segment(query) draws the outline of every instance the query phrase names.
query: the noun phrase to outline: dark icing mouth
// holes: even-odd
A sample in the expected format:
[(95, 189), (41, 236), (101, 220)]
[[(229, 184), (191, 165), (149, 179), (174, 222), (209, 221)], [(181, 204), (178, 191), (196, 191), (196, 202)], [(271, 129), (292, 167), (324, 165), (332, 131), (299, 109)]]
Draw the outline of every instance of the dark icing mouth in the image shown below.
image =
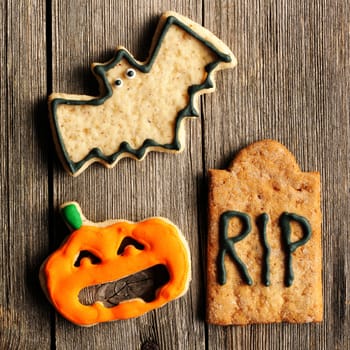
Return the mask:
[(84, 305), (91, 305), (97, 302), (101, 302), (106, 308), (110, 308), (116, 306), (122, 301), (134, 299), (138, 298), (142, 299), (146, 302), (152, 302), (156, 297), (156, 291), (170, 280), (169, 272), (164, 265), (160, 264), (128, 276), (119, 280), (96, 285), (85, 287), (79, 293), (78, 297), (80, 302)]

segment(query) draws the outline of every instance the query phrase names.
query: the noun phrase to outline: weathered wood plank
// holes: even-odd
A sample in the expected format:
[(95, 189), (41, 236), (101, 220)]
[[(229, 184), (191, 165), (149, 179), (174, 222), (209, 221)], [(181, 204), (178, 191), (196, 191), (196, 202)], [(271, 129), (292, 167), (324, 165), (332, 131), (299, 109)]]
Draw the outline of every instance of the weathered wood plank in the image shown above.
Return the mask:
[[(350, 349), (349, 233), (350, 135), (349, 66), (350, 46), (349, 29), (350, 1), (316, 2), (284, 1), (182, 1), (177, 3), (154, 1), (146, 2), (109, 0), (99, 4), (83, 1), (53, 1), (47, 19), (45, 2), (32, 0), (20, 2), (2, 1), (0, 5), (0, 97), (0, 154), (0, 228), (2, 236), (0, 255), (0, 348), (9, 349), (55, 348), (60, 349), (138, 349), (146, 342), (157, 344), (162, 349)], [(273, 138), (283, 142), (295, 155), (304, 171), (319, 170), (322, 176), (323, 192), (323, 224), (325, 321), (320, 325), (254, 325), (246, 327), (225, 327), (205, 326), (204, 317), (203, 267), (206, 229), (206, 190), (205, 177), (208, 168), (225, 168), (236, 152), (249, 143), (262, 138)], [(115, 169), (107, 170), (98, 165), (90, 167), (84, 174), (74, 179), (65, 174), (55, 155), (52, 165), (48, 159), (49, 134), (46, 107), (47, 83), (56, 91), (76, 93), (97, 94), (97, 85), (89, 70), (90, 62), (109, 60), (116, 45), (124, 45), (140, 59), (146, 58), (151, 38), (161, 12), (168, 9), (176, 10), (204, 24), (232, 48), (240, 63), (236, 69), (219, 73), (216, 93), (204, 97), (202, 118), (187, 122), (186, 150), (182, 155), (151, 154), (141, 163), (128, 159), (122, 160)], [(67, 200), (77, 200), (88, 217), (95, 221), (118, 217), (134, 220), (156, 215), (167, 217), (180, 227), (189, 241), (193, 260), (193, 280), (188, 295), (159, 310), (137, 319), (100, 325), (89, 329), (73, 326), (57, 315), (51, 329), (49, 305), (39, 288), (37, 274), (39, 265), (49, 252), (56, 248), (68, 232), (57, 212), (58, 205)], [(46, 45), (46, 20), (52, 21), (52, 47)], [(52, 65), (47, 72), (46, 61), (52, 50)], [(51, 246), (49, 250), (48, 233), (51, 226)], [(53, 206), (55, 211), (52, 219), (48, 209)], [(52, 74), (52, 83), (45, 78)]]
[(223, 327), (208, 326), (208, 349), (215, 349), (334, 349), (349, 348), (349, 280), (348, 269), (350, 256), (348, 252), (349, 244), (349, 166), (349, 73), (349, 36), (348, 25), (350, 6), (348, 1), (323, 2), (273, 1), (236, 2), (224, 1), (205, 1), (205, 25), (229, 43), (233, 51), (237, 55), (239, 64), (235, 71), (224, 76), (217, 84), (221, 92), (205, 98), (204, 139), (205, 168), (225, 168), (238, 150), (251, 142), (266, 138), (274, 138), (285, 144), (295, 155), (304, 171), (317, 170), (321, 172), (323, 188), (323, 208), (324, 286), (325, 320), (322, 325), (254, 325), (246, 327)]
[[(108, 170), (98, 165), (92, 166), (77, 178), (72, 178), (64, 173), (57, 159), (54, 165), (53, 202), (55, 209), (64, 201), (77, 200), (81, 205), (87, 217), (99, 222), (109, 218), (121, 218), (136, 221), (152, 216), (162, 216), (171, 220), (179, 226), (188, 240), (192, 251), (193, 263), (192, 269), (193, 277), (189, 293), (185, 296), (158, 310), (136, 319), (99, 325), (88, 329), (71, 325), (60, 317), (56, 318), (56, 349), (76, 349), (78, 343), (80, 348), (119, 349), (140, 349), (142, 344), (149, 341), (159, 345), (161, 349), (203, 349), (205, 345), (204, 324), (198, 318), (198, 310), (202, 308), (202, 284), (200, 267), (197, 216), (197, 197), (198, 175), (202, 169), (201, 142), (201, 130), (200, 119), (186, 123), (187, 135), (185, 152), (179, 155), (151, 153), (141, 163), (128, 159), (121, 160), (114, 169)], [(148, 1), (146, 5), (133, 1), (110, 1), (103, 6), (84, 1), (53, 1), (52, 14), (53, 26), (53, 90), (63, 92), (97, 94), (97, 86), (89, 70), (90, 63), (97, 61), (103, 62), (111, 58), (116, 45), (123, 45), (139, 59), (146, 59), (155, 26), (162, 12), (171, 8), (191, 17), (200, 22), (202, 9), (199, 1), (189, 5), (185, 2), (173, 5), (169, 2)], [(57, 214), (55, 221), (55, 245), (62, 241), (66, 233)]]
[(38, 280), (38, 269), (48, 246), (48, 223), (47, 219), (48, 193), (46, 138), (43, 131), (46, 125), (46, 104), (42, 105), (46, 92), (46, 46), (45, 39), (46, 13), (42, 1), (31, 0), (18, 2), (5, 1), (1, 2), (1, 93), (1, 168), (1, 220), (0, 229), (2, 234), (0, 273), (1, 277), (0, 300), (0, 349), (32, 349), (39, 345), (43, 348), (50, 348), (49, 306), (42, 304), (43, 297)]
[[(9, 206), (8, 199), (8, 134), (7, 103), (0, 103), (0, 139), (1, 145), (0, 149), (2, 161), (0, 165), (0, 208), (1, 212), (0, 219), (0, 230), (2, 239), (1, 248), (1, 264), (2, 268), (0, 270), (2, 283), (2, 287), (0, 290), (0, 313), (1, 319), (0, 336), (1, 342), (5, 347), (10, 341), (10, 331), (5, 329), (5, 323), (10, 323), (10, 313), (8, 305), (7, 289), (9, 288), (10, 283), (8, 275), (8, 266), (5, 258), (8, 254), (7, 239), (8, 241), (8, 208)], [(7, 2), (0, 2), (0, 33), (1, 37), (0, 41), (1, 45), (0, 54), (0, 65), (5, 68), (0, 70), (0, 91), (1, 101), (7, 101), (8, 92), (7, 87), (7, 68), (6, 70), (7, 60), (6, 54), (7, 50)]]

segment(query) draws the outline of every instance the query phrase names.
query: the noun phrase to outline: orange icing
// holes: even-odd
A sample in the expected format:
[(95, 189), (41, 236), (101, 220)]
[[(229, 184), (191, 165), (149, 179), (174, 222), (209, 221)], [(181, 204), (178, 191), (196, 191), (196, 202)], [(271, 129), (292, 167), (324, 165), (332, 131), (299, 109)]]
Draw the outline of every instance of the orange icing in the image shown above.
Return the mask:
[[(101, 322), (136, 317), (161, 306), (183, 294), (187, 288), (190, 274), (190, 263), (188, 250), (176, 227), (169, 222), (159, 218), (153, 218), (138, 223), (118, 222), (107, 227), (83, 226), (72, 233), (62, 246), (49, 257), (43, 267), (46, 283), (46, 289), (48, 296), (55, 307), (63, 316), (72, 322), (81, 325), (91, 325)], [(158, 264), (162, 264), (166, 266), (170, 276), (170, 281), (159, 289), (154, 300), (150, 302), (146, 302), (141, 299), (134, 299), (123, 302), (111, 308), (104, 307), (102, 303), (97, 302), (92, 305), (84, 305), (80, 303), (78, 296), (80, 291), (88, 286), (114, 281), (141, 271)], [(139, 250), (132, 246), (127, 246), (121, 255), (117, 255), (118, 248), (125, 237), (131, 237), (144, 246), (144, 250)], [(97, 264), (92, 264), (88, 258), (83, 258), (79, 267), (73, 266), (79, 254), (82, 250), (88, 250), (102, 260)]]

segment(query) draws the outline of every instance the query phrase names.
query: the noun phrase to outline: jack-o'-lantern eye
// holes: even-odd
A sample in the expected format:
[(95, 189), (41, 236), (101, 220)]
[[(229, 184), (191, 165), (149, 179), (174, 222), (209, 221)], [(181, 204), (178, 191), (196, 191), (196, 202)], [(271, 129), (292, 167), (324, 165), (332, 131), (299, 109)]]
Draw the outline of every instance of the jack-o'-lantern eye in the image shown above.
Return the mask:
[(132, 246), (137, 249), (139, 250), (143, 250), (144, 249), (144, 245), (143, 245), (131, 237), (125, 237), (122, 241), (118, 249), (117, 254), (118, 255), (122, 255), (125, 250), (126, 247), (128, 246)]
[(79, 267), (81, 264), (81, 260), (84, 259), (89, 259), (91, 263), (91, 264), (95, 265), (101, 263), (101, 259), (91, 252), (87, 250), (81, 250), (74, 264), (75, 267)]

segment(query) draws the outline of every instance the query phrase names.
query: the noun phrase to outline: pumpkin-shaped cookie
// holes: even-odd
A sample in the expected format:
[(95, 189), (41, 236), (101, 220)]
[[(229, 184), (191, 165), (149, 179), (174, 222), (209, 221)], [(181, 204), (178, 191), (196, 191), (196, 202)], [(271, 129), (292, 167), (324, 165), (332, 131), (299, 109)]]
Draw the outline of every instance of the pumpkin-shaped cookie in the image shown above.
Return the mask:
[(58, 312), (73, 323), (84, 326), (89, 326), (102, 322), (137, 317), (151, 310), (155, 309), (184, 294), (188, 287), (190, 279), (190, 257), (187, 243), (178, 228), (168, 220), (158, 217), (150, 218), (136, 223), (132, 222), (119, 220), (96, 223), (89, 221), (84, 217), (78, 204), (74, 202), (64, 204), (61, 208), (63, 216), (68, 225), (74, 230), (58, 250), (46, 259), (40, 270), (40, 281), (45, 293)]

